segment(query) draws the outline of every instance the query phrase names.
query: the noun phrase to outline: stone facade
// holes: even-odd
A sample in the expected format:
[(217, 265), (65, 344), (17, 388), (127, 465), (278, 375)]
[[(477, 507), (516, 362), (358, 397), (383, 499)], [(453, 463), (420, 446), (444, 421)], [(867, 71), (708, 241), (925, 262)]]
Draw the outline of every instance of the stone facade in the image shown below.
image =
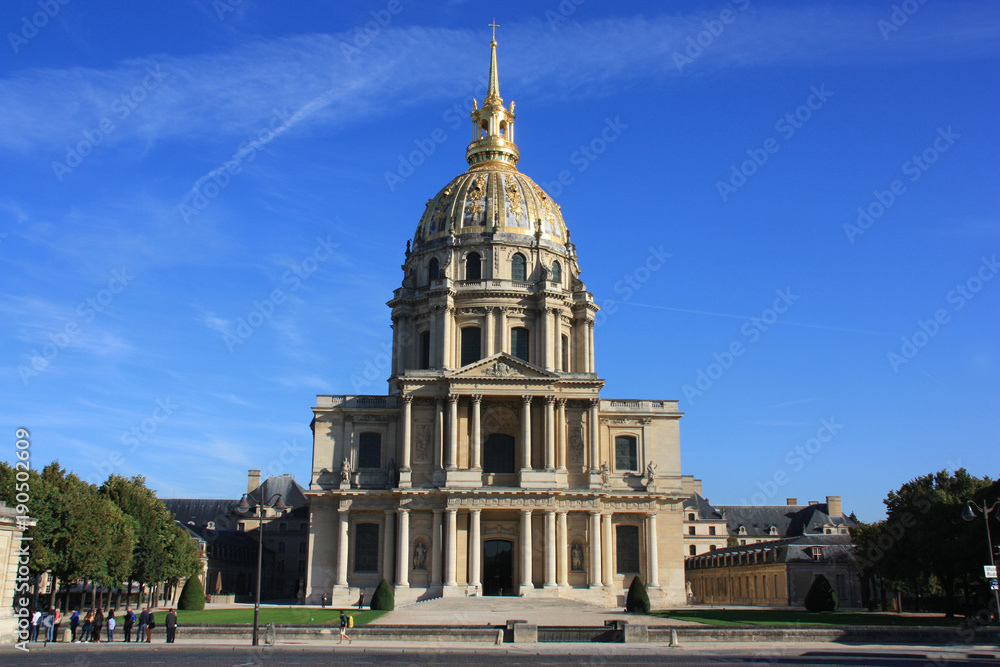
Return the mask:
[(17, 612), (23, 614), (28, 608), (20, 604), (21, 600), (29, 595), (25, 591), (17, 591), (17, 580), (19, 567), (26, 567), (30, 556), (25, 556), (21, 547), (28, 547), (30, 543), (22, 541), (24, 530), (35, 523), (34, 519), (18, 515), (15, 509), (0, 501), (0, 645), (19, 642), (18, 631), (18, 621), (25, 616), (15, 615), (15, 595), (18, 601)]
[(439, 596), (518, 595), (571, 597), (617, 608), (634, 575), (643, 577), (654, 605), (684, 604), (682, 508), (693, 481), (680, 473), (679, 412), (676, 400), (610, 400), (599, 396), (605, 382), (595, 373), (594, 318), (598, 308), (580, 277), (578, 258), (558, 205), (530, 179), (516, 170), (519, 152), (514, 140), (514, 104), (504, 107), (497, 80), (496, 42), (491, 43), (490, 86), (482, 106), (472, 108), (472, 141), (466, 154), (470, 167), (428, 202), (404, 261), (402, 285), (390, 301), (393, 329), (392, 372), (387, 396), (320, 395), (313, 410), (313, 472), (309, 489), (310, 523), (308, 602), (317, 604), (326, 593), (336, 606), (352, 603), (361, 589), (370, 592), (384, 578), (394, 586), (397, 602)]

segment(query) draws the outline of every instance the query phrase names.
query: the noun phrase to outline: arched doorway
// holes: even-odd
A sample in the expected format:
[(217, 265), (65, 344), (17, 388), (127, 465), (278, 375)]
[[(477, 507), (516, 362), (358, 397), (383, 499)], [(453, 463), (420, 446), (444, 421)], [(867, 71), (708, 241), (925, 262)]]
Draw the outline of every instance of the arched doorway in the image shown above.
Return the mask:
[(516, 595), (513, 584), (513, 542), (506, 540), (486, 540), (483, 546), (483, 596), (493, 596)]
[(483, 468), (485, 473), (511, 474), (515, 472), (515, 441), (513, 436), (501, 433), (492, 433), (487, 437), (484, 447), (484, 455)]

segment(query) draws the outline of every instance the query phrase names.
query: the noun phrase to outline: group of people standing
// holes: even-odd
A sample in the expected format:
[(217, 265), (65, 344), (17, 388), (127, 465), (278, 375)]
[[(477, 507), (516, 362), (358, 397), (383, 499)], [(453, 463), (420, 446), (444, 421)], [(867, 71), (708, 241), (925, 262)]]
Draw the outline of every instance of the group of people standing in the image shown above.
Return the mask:
[[(102, 609), (88, 611), (81, 619), (80, 610), (76, 608), (70, 616), (71, 643), (98, 643), (102, 641), (102, 632), (107, 631), (106, 642), (114, 642), (118, 623), (114, 614), (109, 613), (106, 618)], [(156, 625), (152, 607), (142, 609), (138, 617), (130, 607), (126, 607), (122, 625), (125, 642), (132, 642), (132, 630), (136, 626), (135, 642), (151, 642), (152, 632)], [(45, 642), (54, 642), (56, 631), (61, 622), (61, 615), (58, 609), (50, 608), (45, 614), (36, 609), (31, 618), (31, 641), (37, 642), (40, 627), (45, 629)], [(174, 643), (177, 626), (177, 615), (171, 607), (165, 617), (166, 643)]]

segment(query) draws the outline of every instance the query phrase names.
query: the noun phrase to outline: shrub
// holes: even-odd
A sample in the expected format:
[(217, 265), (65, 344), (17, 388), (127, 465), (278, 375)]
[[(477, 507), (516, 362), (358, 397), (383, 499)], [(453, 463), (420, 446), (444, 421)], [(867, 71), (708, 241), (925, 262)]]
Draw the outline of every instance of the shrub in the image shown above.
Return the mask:
[(820, 574), (816, 576), (804, 600), (806, 610), (811, 612), (836, 611), (839, 604), (837, 596), (831, 585), (825, 576)]
[(375, 610), (391, 611), (394, 610), (394, 595), (392, 589), (384, 578), (375, 590), (370, 603), (370, 609)]
[(640, 577), (638, 575), (633, 578), (626, 597), (626, 611), (630, 612), (645, 613), (649, 613), (650, 609), (650, 604), (646, 588)]
[(191, 576), (185, 583), (180, 595), (177, 606), (179, 610), (203, 610), (205, 605), (205, 594), (203, 586), (198, 576)]

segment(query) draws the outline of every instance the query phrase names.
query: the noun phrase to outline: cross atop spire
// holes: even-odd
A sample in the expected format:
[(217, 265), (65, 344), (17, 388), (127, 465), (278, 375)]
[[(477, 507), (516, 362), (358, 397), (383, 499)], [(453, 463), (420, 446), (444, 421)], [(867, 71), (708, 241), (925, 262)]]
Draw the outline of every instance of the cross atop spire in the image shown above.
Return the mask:
[(500, 27), (499, 25), (495, 23), (495, 19), (494, 17), (493, 22), (493, 23), (487, 25), (493, 29), (492, 36), (492, 41), (495, 42), (495, 29), (496, 27)]

